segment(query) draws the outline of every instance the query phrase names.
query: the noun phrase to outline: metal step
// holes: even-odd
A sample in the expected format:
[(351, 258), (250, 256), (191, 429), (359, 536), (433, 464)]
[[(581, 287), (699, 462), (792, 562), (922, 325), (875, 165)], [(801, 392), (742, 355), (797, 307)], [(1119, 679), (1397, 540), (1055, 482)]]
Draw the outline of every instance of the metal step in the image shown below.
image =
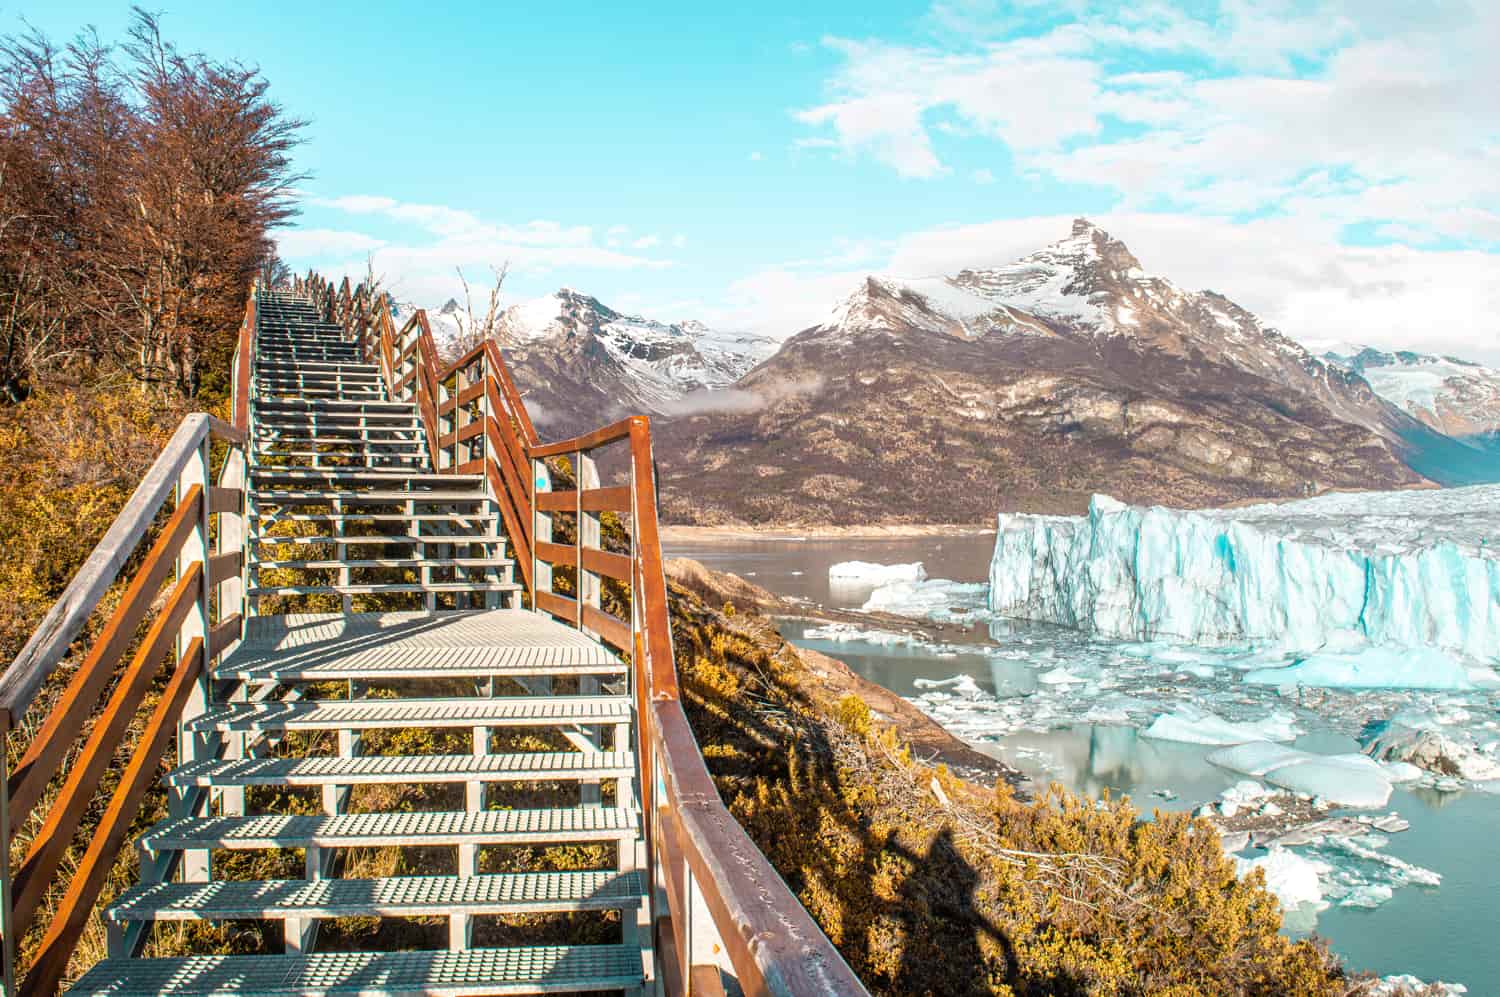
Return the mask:
[(257, 505), (276, 504), (295, 501), (304, 502), (322, 502), (337, 498), (364, 504), (374, 504), (415, 501), (419, 504), (450, 503), (473, 503), (490, 501), (484, 492), (430, 491), (402, 491), (376, 490), (356, 492), (338, 489), (315, 489), (298, 491), (282, 490), (271, 492), (256, 492)]
[(320, 544), (369, 545), (399, 545), (418, 544), (424, 545), (447, 544), (494, 543), (504, 542), (506, 538), (484, 535), (434, 535), (414, 536), (410, 535), (344, 536), (289, 536), (285, 537), (263, 534), (256, 537), (254, 542), (261, 545), (280, 544)]
[(186, 723), (184, 728), (195, 732), (360, 730), (418, 728), (514, 727), (625, 723), (631, 720), (631, 700), (625, 696), (543, 696), (412, 699), (377, 699), (220, 704)]
[(639, 829), (638, 815), (630, 808), (585, 806), (522, 810), (505, 810), (309, 815), (264, 815), (245, 817), (168, 818), (147, 831), (140, 839), (140, 847), (153, 852), (206, 848), (245, 850), (316, 847), (327, 849), (367, 847), (554, 844), (629, 840)]
[(283, 586), (254, 586), (247, 589), (250, 596), (287, 596), (316, 594), (359, 595), (431, 593), (460, 594), (464, 593), (515, 592), (520, 590), (519, 583), (475, 580), (461, 582), (338, 584), (314, 584)]
[(257, 412), (268, 414), (279, 414), (304, 411), (321, 412), (333, 409), (362, 411), (372, 409), (382, 409), (397, 414), (409, 413), (415, 411), (415, 405), (409, 402), (330, 399), (278, 399), (274, 400), (261, 400), (256, 403)]
[[(264, 516), (272, 523), (285, 522), (442, 522), (480, 526), (488, 526), (488, 518), (484, 514), (447, 512), (431, 513), (353, 512), (329, 513), (293, 513), (269, 515)], [(409, 539), (408, 535), (401, 535), (402, 540)], [(268, 536), (266, 540), (276, 539)], [(287, 541), (297, 539), (288, 537)]]
[[(428, 558), (406, 557), (399, 558), (328, 560), (283, 560), (261, 559), (254, 562), (263, 569), (270, 568), (304, 570), (364, 569), (444, 567), (484, 568), (514, 566), (514, 560), (506, 558), (471, 557), (445, 558)], [(497, 543), (500, 538), (484, 538)]]
[(217, 668), (216, 676), (257, 682), (434, 677), (482, 677), (496, 675), (618, 674), (626, 669), (620, 658), (576, 629), (528, 610), (484, 610), (480, 611), (404, 612), (341, 614), (298, 614), (249, 618), (244, 638)]
[(67, 993), (81, 997), (151, 997), (168, 994), (201, 997), (393, 997), (499, 995), (601, 991), (639, 988), (645, 980), (640, 949), (635, 945), (517, 947), (456, 952), (430, 951), (382, 953), (354, 952), (264, 956), (201, 956), (167, 959), (108, 959), (97, 964)]
[(630, 752), (586, 752), (566, 751), (470, 755), (368, 756), (345, 757), (281, 757), (222, 760), (209, 759), (190, 762), (166, 773), (165, 783), (174, 788), (358, 785), (428, 783), (513, 782), (625, 779), (634, 777), (634, 754)]
[[(254, 439), (254, 445), (257, 450), (271, 444), (324, 445), (351, 446), (355, 444), (391, 446), (402, 444), (415, 444), (420, 451), (427, 446), (416, 427), (352, 427), (324, 426), (311, 433), (281, 431), (273, 434), (262, 431), (258, 426)], [(320, 435), (333, 433), (341, 435)]]
[(405, 876), (365, 879), (277, 880), (139, 884), (125, 891), (106, 911), (106, 918), (113, 921), (228, 920), (312, 918), (486, 915), (632, 909), (642, 904), (642, 878), (634, 872), (589, 871), (581, 872), (535, 872), (462, 876)]
[(340, 481), (361, 480), (365, 479), (387, 483), (394, 481), (442, 486), (458, 486), (467, 485), (477, 488), (485, 487), (486, 479), (479, 475), (440, 474), (427, 472), (415, 473), (375, 469), (343, 468), (316, 469), (305, 468), (259, 467), (252, 469), (252, 477), (259, 480), (300, 482), (331, 479)]

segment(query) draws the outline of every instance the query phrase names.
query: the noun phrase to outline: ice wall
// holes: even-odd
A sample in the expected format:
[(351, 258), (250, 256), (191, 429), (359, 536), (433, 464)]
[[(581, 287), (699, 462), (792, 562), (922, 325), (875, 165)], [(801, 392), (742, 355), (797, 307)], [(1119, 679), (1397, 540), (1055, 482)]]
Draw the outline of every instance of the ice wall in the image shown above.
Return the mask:
[(1001, 515), (990, 577), (990, 609), (998, 615), (1047, 621), (1115, 637), (1142, 639), (1173, 637), (1198, 642), (1270, 641), (1292, 650), (1352, 650), (1368, 644), (1439, 648), (1489, 662), (1500, 660), (1500, 485), (1457, 489), (1332, 495), (1291, 503), (1192, 512), (1125, 505), (1106, 496), (1095, 496), (1085, 517)]

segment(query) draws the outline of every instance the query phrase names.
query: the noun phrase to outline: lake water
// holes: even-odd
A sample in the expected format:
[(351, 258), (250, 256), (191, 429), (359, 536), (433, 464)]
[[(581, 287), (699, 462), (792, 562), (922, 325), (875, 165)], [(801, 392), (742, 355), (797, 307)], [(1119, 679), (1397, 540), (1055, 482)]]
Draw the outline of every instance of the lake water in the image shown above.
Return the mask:
[[(932, 628), (914, 620), (907, 633), (863, 634), (802, 620), (783, 620), (780, 630), (791, 642), (837, 656), (870, 680), (922, 704), (964, 740), (1042, 781), (1056, 780), (1075, 792), (1126, 794), (1144, 811), (1192, 809), (1243, 779), (1206, 762), (1210, 747), (1141, 738), (1139, 706), (1206, 699), (1218, 713), (1254, 715), (1285, 706), (1270, 691), (1248, 689), (1224, 668), (1171, 676), (1136, 665), (1137, 648), (1104, 644), (1058, 628), (1036, 626)], [(1289, 912), (1286, 929), (1293, 935), (1315, 930), (1355, 969), (1464, 983), (1472, 994), (1500, 994), (1500, 957), (1495, 895), (1500, 888), (1500, 795), (1474, 791), (1445, 792), (1397, 787), (1384, 813), (1395, 811), (1412, 823), (1409, 830), (1388, 837), (1376, 861), (1313, 852), (1349, 868), (1356, 882), (1390, 886), (1390, 898), (1374, 908), (1343, 906)], [(771, 591), (832, 608), (859, 609), (869, 588), (829, 585), (828, 568), (835, 563), (857, 559), (886, 564), (922, 561), (929, 576), (967, 582), (986, 581), (993, 534), (977, 536), (873, 540), (773, 540), (668, 544), (668, 552), (750, 578)], [(1381, 714), (1395, 705), (1442, 706), (1432, 694), (1382, 694), (1379, 702), (1350, 699), (1348, 718), (1298, 709), (1298, 747), (1324, 753), (1356, 750), (1357, 713)], [(1048, 686), (1049, 677), (1080, 661), (1109, 662), (1125, 676), (1115, 697), (1134, 722), (1081, 722), (1073, 685)], [(933, 691), (964, 675), (983, 709), (959, 696), (932, 709)], [(1441, 873), (1441, 887), (1418, 886), (1404, 881), (1392, 861)], [(1108, 714), (1114, 707), (1106, 703), (1095, 711)]]

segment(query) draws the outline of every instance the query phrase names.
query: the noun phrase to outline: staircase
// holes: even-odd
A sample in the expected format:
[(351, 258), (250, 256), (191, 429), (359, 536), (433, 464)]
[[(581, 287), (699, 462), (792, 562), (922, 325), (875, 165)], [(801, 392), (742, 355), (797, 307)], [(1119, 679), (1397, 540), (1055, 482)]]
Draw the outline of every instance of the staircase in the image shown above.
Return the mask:
[(289, 294), (266, 291), (259, 306), (252, 412), (249, 589), (253, 608), (266, 597), (310, 596), (310, 605), (330, 604), (346, 613), (356, 608), (423, 610), (516, 607), (519, 590), (483, 475), (433, 474), (416, 404), (387, 399), (378, 364), (363, 362), (338, 325), (320, 319), (311, 303)]
[[(204, 700), (181, 717), (179, 762), (166, 775), (171, 813), (140, 836), (141, 878), (105, 908), (110, 955), (77, 981), (69, 993), (317, 995), (639, 993), (655, 986), (633, 704), (625, 662), (588, 633), (522, 606), (510, 545), (485, 476), (436, 473), (417, 404), (391, 399), (381, 370), (304, 296), (264, 290), (258, 294), (249, 428), (243, 639), (216, 662)], [(162, 922), (272, 922), (274, 943), (259, 953), (143, 958)]]

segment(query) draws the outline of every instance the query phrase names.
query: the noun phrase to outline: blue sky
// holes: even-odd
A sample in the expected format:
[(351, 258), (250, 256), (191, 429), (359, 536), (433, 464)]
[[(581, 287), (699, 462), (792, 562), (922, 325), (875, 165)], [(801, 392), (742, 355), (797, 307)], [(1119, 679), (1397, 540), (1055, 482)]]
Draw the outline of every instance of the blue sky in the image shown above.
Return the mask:
[[(491, 265), (510, 262), (509, 301), (574, 285), (623, 310), (785, 335), (817, 320), (868, 271), (918, 275), (1005, 261), (1065, 234), (1072, 215), (1089, 215), (1129, 243), (1149, 271), (1228, 294), (1299, 337), (1423, 345), (1495, 358), (1500, 299), (1500, 62), (1500, 4), (1359, 0), (1112, 4), (1026, 0), (1014, 3), (673, 5), (309, 4), (202, 4), (164, 9), (164, 31), (182, 46), (259, 64), (287, 109), (312, 121), (298, 162), (309, 172), (302, 215), (281, 243), (295, 266), (363, 272), (367, 254), (399, 295), (432, 305), (457, 292), (456, 266), (481, 285)], [(89, 23), (118, 38), (129, 15), (124, 4), (50, 2), (0, 7), (12, 30), (23, 17), (60, 39)]]

